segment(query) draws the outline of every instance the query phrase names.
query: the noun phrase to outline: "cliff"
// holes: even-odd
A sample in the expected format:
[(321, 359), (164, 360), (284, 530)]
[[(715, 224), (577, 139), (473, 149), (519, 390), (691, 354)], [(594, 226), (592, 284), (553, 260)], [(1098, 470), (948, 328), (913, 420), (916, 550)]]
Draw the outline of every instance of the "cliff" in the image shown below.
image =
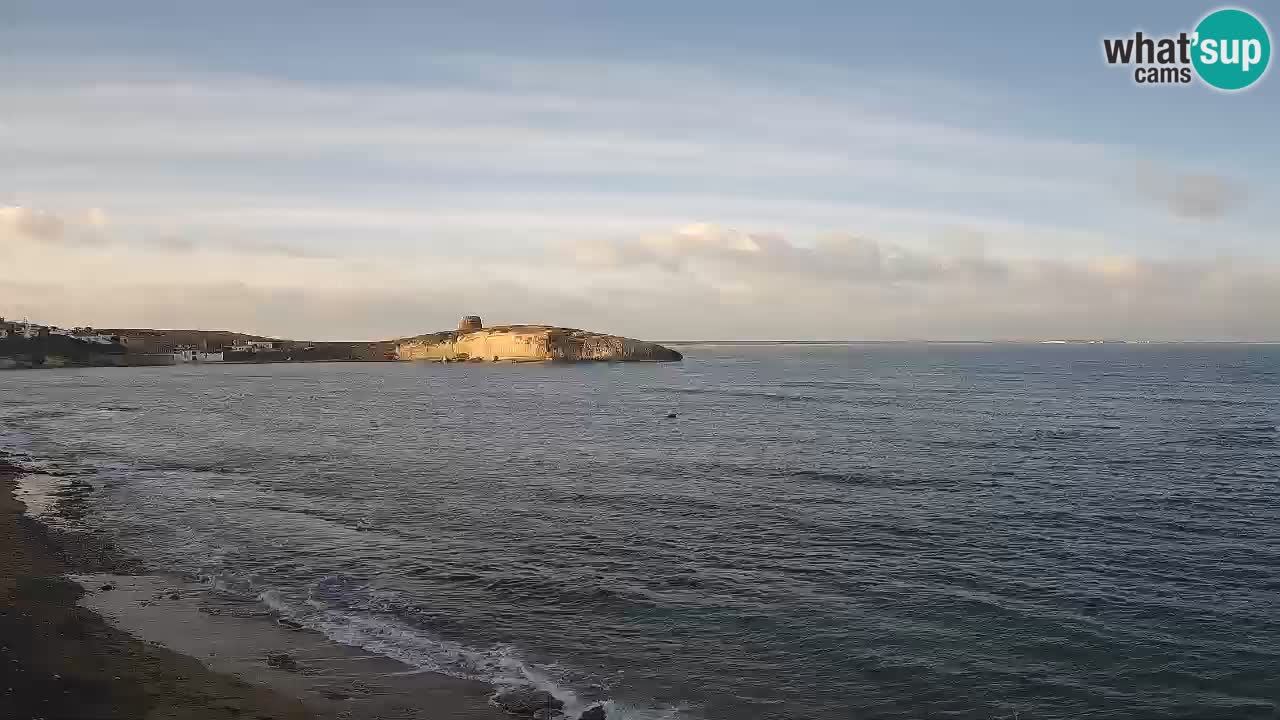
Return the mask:
[(541, 325), (511, 325), (482, 327), (477, 316), (467, 316), (456, 331), (447, 331), (401, 339), (396, 344), (395, 353), (398, 360), (431, 360), (443, 362), (470, 361), (511, 361), (518, 362), (541, 361), (643, 361), (658, 362), (683, 360), (679, 352), (654, 343), (575, 329)]

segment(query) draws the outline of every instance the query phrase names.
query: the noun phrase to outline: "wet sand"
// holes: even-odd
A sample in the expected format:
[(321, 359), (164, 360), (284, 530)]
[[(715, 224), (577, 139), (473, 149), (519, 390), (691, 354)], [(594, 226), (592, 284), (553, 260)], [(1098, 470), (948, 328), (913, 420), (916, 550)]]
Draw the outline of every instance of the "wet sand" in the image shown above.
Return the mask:
[[(281, 627), (256, 607), (235, 606), (208, 593), (202, 586), (163, 576), (137, 575), (138, 568), (109, 546), (83, 535), (52, 529), (23, 514), (25, 507), (14, 495), (21, 470), (0, 453), (0, 719), (194, 720), (240, 718), (291, 720), (306, 718), (414, 720), (491, 720), (504, 716), (487, 702), (491, 689), (482, 683), (419, 672), (397, 662), (332, 643), (317, 634)], [(73, 573), (84, 585), (67, 577)]]

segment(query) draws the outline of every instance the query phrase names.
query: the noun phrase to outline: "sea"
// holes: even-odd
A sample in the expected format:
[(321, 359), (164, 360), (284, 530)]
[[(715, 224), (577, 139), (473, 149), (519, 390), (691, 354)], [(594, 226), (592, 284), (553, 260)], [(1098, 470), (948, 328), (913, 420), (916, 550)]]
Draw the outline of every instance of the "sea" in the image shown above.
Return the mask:
[(607, 700), (611, 718), (716, 720), (911, 719), (1227, 719), (1280, 717), (1280, 345), (744, 344), (680, 345), (686, 360), (668, 364), (495, 364), (347, 363), (72, 369), (0, 373), (0, 445), (48, 473), (47, 506), (32, 509), (104, 535), (154, 569), (203, 580), (212, 591), (247, 599), (333, 639), (425, 669), (505, 685), (528, 683), (552, 690), (572, 709)]

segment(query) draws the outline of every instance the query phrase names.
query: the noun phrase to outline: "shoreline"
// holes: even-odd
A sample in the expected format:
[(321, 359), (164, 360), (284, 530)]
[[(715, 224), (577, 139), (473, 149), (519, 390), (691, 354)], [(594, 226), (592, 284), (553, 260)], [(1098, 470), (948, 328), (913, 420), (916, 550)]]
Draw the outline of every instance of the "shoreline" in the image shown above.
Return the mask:
[(231, 607), (201, 585), (172, 576), (151, 574), (108, 543), (83, 533), (48, 525), (31, 516), (19, 496), (20, 478), (29, 471), (0, 449), (0, 638), (0, 717), (140, 720), (153, 718), (287, 720), (384, 718), (402, 720), (468, 719), (491, 720), (505, 716), (488, 701), (494, 689), (483, 683), (417, 670), (400, 662), (330, 641), (317, 633), (280, 626), (261, 608)]
[[(195, 363), (113, 364), (29, 364), (0, 364), (0, 371), (54, 370), (69, 369), (160, 367), (194, 367), (232, 365), (314, 364), (333, 363), (386, 363), (405, 362), (392, 359), (367, 360), (363, 359), (316, 359), (312, 360), (268, 360), (256, 361), (252, 360), (208, 361)], [(0, 357), (0, 361), (11, 359)]]

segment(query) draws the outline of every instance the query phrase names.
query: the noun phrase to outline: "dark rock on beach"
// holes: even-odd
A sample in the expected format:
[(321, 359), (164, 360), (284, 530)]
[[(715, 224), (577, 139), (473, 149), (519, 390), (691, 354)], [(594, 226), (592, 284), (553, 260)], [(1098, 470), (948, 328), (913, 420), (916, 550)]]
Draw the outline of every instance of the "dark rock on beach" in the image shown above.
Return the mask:
[(493, 703), (507, 713), (513, 715), (534, 718), (542, 718), (547, 719), (560, 715), (564, 703), (546, 691), (536, 689), (530, 686), (523, 686), (498, 692), (492, 699)]
[(291, 671), (297, 671), (299, 668), (297, 661), (287, 653), (268, 653), (266, 660), (266, 664), (271, 667)]
[(579, 716), (579, 720), (606, 720), (607, 715), (606, 714), (605, 706), (601, 704), (597, 704), (587, 709)]

